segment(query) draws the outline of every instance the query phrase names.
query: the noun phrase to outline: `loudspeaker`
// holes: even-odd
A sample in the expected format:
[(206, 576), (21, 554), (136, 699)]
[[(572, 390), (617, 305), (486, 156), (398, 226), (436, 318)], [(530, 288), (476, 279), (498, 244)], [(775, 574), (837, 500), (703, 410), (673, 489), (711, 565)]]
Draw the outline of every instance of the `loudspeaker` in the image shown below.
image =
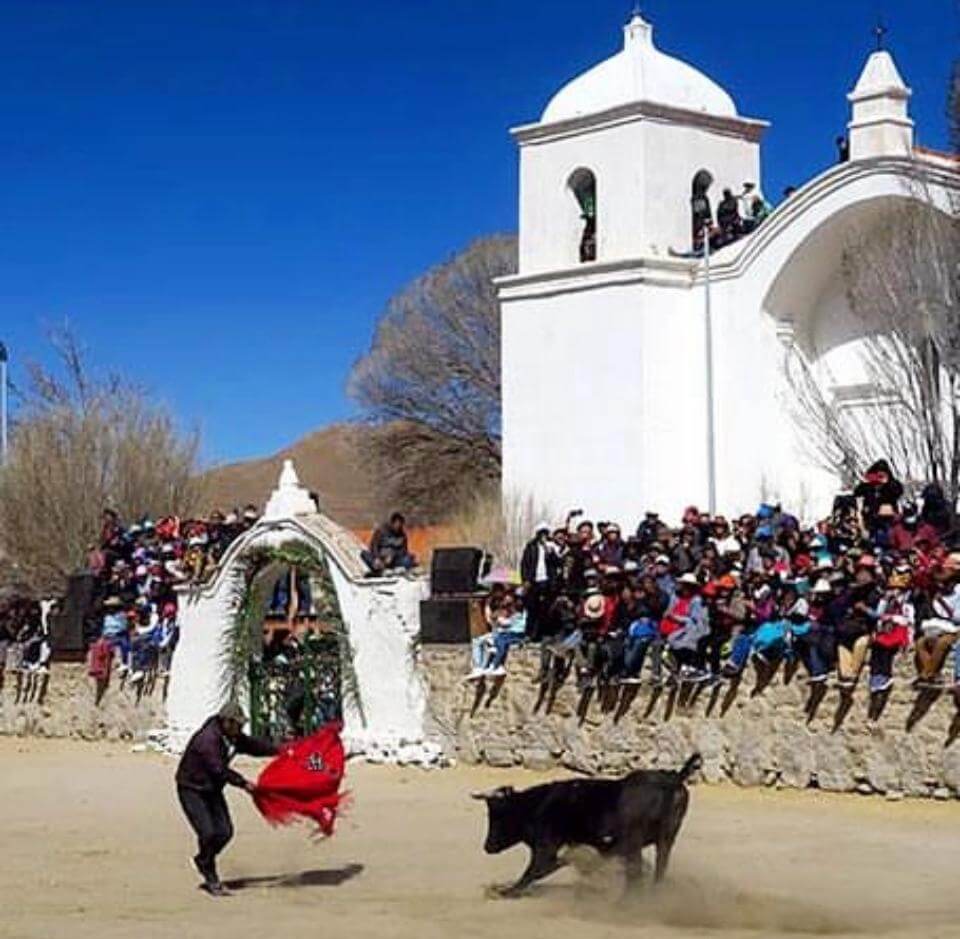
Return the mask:
[(63, 601), (60, 613), (51, 619), (49, 626), (51, 648), (54, 655), (62, 659), (82, 658), (86, 650), (85, 626), (92, 613), (95, 583), (92, 574), (77, 574), (68, 578), (66, 595)]
[(469, 598), (424, 599), (420, 604), (420, 641), (427, 644), (465, 644), (471, 641), (471, 609), (472, 603)]
[(476, 591), (483, 555), (481, 549), (468, 547), (434, 549), (431, 565), (431, 595), (436, 596), (455, 594), (469, 594)]

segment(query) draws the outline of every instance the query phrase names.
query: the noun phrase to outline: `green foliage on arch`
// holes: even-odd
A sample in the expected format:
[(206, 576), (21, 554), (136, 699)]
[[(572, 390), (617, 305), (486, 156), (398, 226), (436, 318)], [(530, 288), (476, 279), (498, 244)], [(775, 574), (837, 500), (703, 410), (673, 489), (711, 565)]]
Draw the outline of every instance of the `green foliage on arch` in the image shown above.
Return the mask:
[(264, 613), (272, 585), (271, 572), (279, 569), (296, 568), (309, 576), (314, 584), (313, 603), (318, 620), (326, 625), (337, 644), (341, 676), (341, 699), (344, 705), (351, 707), (363, 718), (363, 708), (354, 662), (354, 656), (327, 559), (302, 540), (293, 539), (278, 546), (257, 546), (245, 551), (236, 562), (240, 570), (234, 580), (233, 619), (222, 651), (222, 683), (231, 701), (240, 701), (248, 684), (251, 662), (261, 655)]

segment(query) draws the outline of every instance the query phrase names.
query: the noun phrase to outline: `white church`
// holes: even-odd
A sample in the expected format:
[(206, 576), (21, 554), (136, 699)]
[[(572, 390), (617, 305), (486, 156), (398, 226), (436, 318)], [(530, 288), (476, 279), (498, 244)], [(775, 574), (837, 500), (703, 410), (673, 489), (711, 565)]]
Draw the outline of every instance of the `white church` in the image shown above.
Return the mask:
[[(849, 158), (801, 186), (753, 232), (708, 258), (675, 256), (691, 247), (691, 197), (695, 179), (713, 178), (708, 197), (715, 208), (724, 188), (740, 194), (746, 181), (761, 185), (761, 145), (768, 123), (741, 115), (729, 93), (694, 67), (657, 49), (651, 24), (636, 14), (625, 27), (623, 50), (568, 83), (550, 100), (539, 121), (513, 129), (520, 156), (519, 269), (499, 283), (502, 313), (503, 475), (505, 499), (531, 497), (557, 515), (574, 507), (630, 525), (648, 508), (673, 521), (690, 503), (728, 513), (751, 512), (764, 497), (806, 514), (827, 509), (838, 482), (805, 458), (785, 401), (784, 356), (794, 342), (832, 382), (831, 393), (855, 406), (863, 381), (856, 350), (864, 330), (849, 309), (839, 266), (852, 228), (867, 225), (904, 200), (918, 198), (916, 179), (944, 210), (960, 185), (955, 160), (915, 146), (908, 89), (888, 51), (873, 53), (850, 94)], [(582, 255), (585, 213), (595, 220), (588, 258)]]

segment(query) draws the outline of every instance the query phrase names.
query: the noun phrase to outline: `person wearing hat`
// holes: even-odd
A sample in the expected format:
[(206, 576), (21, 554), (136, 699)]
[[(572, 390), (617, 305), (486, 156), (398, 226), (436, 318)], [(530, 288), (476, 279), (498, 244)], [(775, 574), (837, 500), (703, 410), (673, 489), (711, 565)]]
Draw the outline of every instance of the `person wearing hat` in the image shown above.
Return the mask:
[(709, 614), (699, 593), (700, 585), (695, 575), (689, 572), (682, 575), (677, 581), (677, 593), (671, 602), (661, 623), (660, 631), (683, 679), (698, 680), (706, 677), (704, 672), (696, 667), (700, 657), (701, 642), (710, 634)]
[(879, 606), (879, 615), (871, 646), (870, 661), (870, 693), (881, 693), (887, 691), (892, 685), (893, 662), (898, 651), (909, 646), (913, 634), (915, 619), (915, 609), (910, 596), (912, 578), (909, 565), (898, 565), (887, 579), (886, 589)]
[(625, 546), (621, 536), (621, 529), (617, 523), (607, 523), (603, 531), (603, 537), (594, 550), (594, 562), (600, 569), (615, 568), (623, 568)]
[(606, 599), (598, 586), (590, 586), (585, 593), (579, 607), (579, 630), (581, 637), (580, 647), (582, 663), (579, 669), (578, 685), (581, 691), (591, 687), (600, 665), (601, 652), (600, 648), (605, 632), (605, 619), (607, 615), (607, 606)]
[(256, 786), (228, 766), (234, 754), (239, 753), (260, 757), (275, 756), (279, 748), (270, 741), (247, 736), (242, 729), (247, 719), (240, 706), (230, 701), (221, 708), (218, 713), (208, 718), (188, 742), (177, 768), (175, 778), (180, 805), (198, 840), (198, 851), (192, 861), (203, 878), (202, 888), (215, 897), (228, 893), (218, 877), (216, 859), (233, 837), (234, 830), (224, 792), (225, 786), (230, 785), (253, 794)]
[(533, 537), (526, 545), (521, 556), (520, 575), (524, 588), (527, 613), (526, 627), (531, 641), (540, 641), (548, 630), (548, 613), (553, 601), (560, 574), (560, 560), (551, 537), (551, 525), (545, 521), (537, 524)]

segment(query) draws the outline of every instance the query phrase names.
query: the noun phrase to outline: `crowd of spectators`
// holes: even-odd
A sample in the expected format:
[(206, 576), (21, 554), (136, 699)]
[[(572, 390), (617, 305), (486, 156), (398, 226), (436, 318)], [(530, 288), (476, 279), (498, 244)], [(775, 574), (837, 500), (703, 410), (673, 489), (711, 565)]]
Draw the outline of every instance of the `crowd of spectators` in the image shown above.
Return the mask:
[(707, 241), (711, 251), (716, 251), (753, 232), (765, 221), (772, 211), (772, 207), (753, 182), (744, 182), (741, 194), (736, 194), (730, 189), (724, 189), (721, 198), (717, 204), (715, 217), (706, 189), (695, 190), (691, 203), (693, 227), (692, 232), (693, 245), (691, 255), (698, 256), (703, 255)]
[[(471, 681), (505, 676), (511, 648), (524, 642), (541, 644), (541, 683), (558, 686), (572, 673), (582, 689), (650, 681), (654, 685), (735, 682), (750, 664), (769, 678), (783, 662), (802, 668), (812, 686), (828, 681), (832, 673), (841, 692), (851, 695), (866, 668), (871, 694), (884, 694), (892, 686), (895, 657), (912, 650), (918, 687), (943, 687), (942, 669), (960, 633), (960, 546), (953, 509), (937, 485), (927, 486), (918, 502), (904, 500), (904, 489), (885, 460), (874, 464), (854, 491), (837, 496), (830, 517), (808, 527), (777, 505), (761, 505), (756, 513), (730, 520), (688, 507), (678, 528), (671, 528), (651, 511), (628, 538), (615, 522), (590, 522), (573, 512), (561, 528), (541, 523), (523, 553), (518, 586), (494, 584), (484, 605), (488, 632), (474, 639)], [(960, 645), (951, 680), (960, 706)]]
[(154, 521), (147, 517), (125, 527), (114, 510), (104, 510), (99, 538), (89, 546), (87, 569), (94, 579), (92, 616), (89, 625), (89, 673), (104, 686), (115, 664), (119, 674), (136, 684), (167, 673), (179, 634), (176, 587), (181, 584), (202, 582), (213, 573), (230, 544), (256, 522), (259, 514), (254, 506), (226, 514), (216, 510), (204, 519), (182, 520), (173, 516)]
[(40, 602), (12, 593), (0, 600), (0, 690), (7, 674), (16, 677), (18, 698), (25, 682), (32, 679), (44, 679), (49, 673), (51, 650), (45, 623), (44, 611)]

